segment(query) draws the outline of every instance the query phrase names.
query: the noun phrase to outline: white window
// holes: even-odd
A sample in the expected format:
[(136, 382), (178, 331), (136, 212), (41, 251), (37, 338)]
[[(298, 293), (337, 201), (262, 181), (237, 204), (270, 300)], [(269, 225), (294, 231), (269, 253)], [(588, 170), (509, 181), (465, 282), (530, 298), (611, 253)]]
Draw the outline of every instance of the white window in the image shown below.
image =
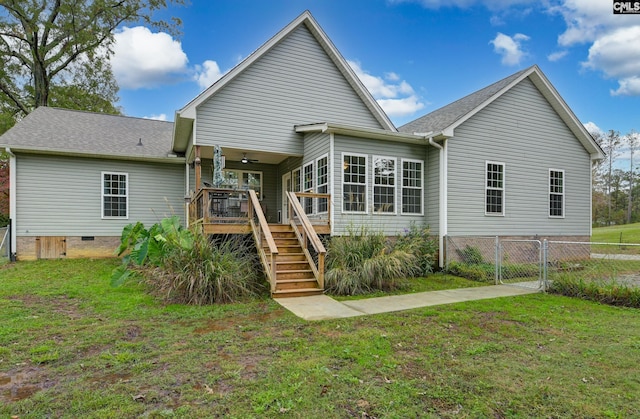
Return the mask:
[[(303, 165), (302, 192), (313, 192), (314, 180), (314, 167), (313, 162)], [(303, 208), (306, 214), (311, 214), (313, 211), (313, 199), (309, 198), (303, 198), (302, 202)]]
[(386, 214), (395, 214), (396, 210), (395, 206), (396, 192), (396, 158), (373, 156), (373, 168), (374, 172), (373, 177), (374, 182), (373, 189), (373, 198), (374, 212)]
[(367, 199), (367, 156), (363, 155), (349, 154), (343, 154), (343, 165), (342, 169), (343, 177), (343, 212), (350, 212), (367, 213), (366, 205)]
[(296, 192), (300, 192), (301, 190), (301, 168), (298, 168), (292, 171), (292, 191)]
[(420, 160), (416, 160), (402, 159), (402, 214), (414, 214), (423, 215), (423, 173), (424, 161)]
[(505, 167), (504, 163), (486, 161), (486, 168), (485, 191), (485, 215), (504, 215), (504, 206), (505, 176)]
[(102, 218), (128, 218), (128, 173), (102, 172)]
[(564, 170), (559, 170), (549, 169), (549, 217), (560, 218), (564, 217)]
[[(316, 160), (316, 175), (317, 193), (322, 194), (328, 194), (328, 157), (326, 155)], [(317, 201), (317, 213), (326, 213), (328, 210), (328, 202), (327, 198), (319, 198)]]

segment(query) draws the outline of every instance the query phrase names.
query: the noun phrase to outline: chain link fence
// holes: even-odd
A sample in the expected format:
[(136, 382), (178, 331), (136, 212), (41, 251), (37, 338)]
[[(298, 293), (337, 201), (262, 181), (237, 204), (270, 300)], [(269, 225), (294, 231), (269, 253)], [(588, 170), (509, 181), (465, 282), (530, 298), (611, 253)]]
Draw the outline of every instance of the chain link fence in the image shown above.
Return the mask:
[(521, 239), (494, 237), (462, 236), (447, 236), (445, 242), (445, 268), (447, 272), (474, 280), (497, 284), (506, 284), (543, 290), (547, 289), (550, 282), (563, 276), (588, 281), (612, 282), (627, 285), (640, 286), (640, 244), (621, 244)]

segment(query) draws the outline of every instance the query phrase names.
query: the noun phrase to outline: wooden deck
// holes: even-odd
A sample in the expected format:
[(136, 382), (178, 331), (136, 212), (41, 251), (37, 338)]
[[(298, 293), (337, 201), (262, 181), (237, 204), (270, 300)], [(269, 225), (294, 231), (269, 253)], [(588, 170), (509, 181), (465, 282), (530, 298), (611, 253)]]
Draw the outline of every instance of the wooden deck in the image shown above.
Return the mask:
[[(204, 233), (209, 235), (226, 234), (252, 234), (266, 275), (270, 285), (272, 296), (280, 298), (321, 294), (324, 290), (324, 260), (326, 251), (318, 235), (330, 234), (330, 196), (326, 194), (300, 193), (287, 192), (288, 212), (291, 216), (288, 224), (268, 224), (265, 217), (258, 197), (253, 189), (240, 191), (215, 188), (203, 188), (198, 191), (189, 204), (189, 224), (191, 228), (201, 228)], [(327, 212), (306, 214), (305, 209), (309, 209), (325, 208)]]

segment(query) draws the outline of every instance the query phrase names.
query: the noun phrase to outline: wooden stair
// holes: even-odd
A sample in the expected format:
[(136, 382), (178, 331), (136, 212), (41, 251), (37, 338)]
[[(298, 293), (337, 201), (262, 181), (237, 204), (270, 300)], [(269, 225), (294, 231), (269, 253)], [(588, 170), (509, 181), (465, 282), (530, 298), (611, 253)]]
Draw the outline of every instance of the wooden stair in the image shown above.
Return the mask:
[[(278, 250), (278, 254), (276, 260), (276, 284), (275, 291), (271, 293), (273, 298), (279, 298), (318, 295), (323, 293), (323, 290), (320, 286), (308, 261), (300, 243), (292, 226), (288, 225), (274, 224), (270, 224), (269, 227)], [(263, 248), (266, 254), (269, 255), (269, 247), (263, 242)]]

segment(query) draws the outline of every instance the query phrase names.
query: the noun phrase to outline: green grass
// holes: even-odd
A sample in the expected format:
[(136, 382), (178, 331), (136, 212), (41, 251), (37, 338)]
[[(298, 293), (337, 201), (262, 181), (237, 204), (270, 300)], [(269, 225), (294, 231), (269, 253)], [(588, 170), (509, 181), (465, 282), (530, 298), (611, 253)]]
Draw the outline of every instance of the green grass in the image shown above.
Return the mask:
[(594, 228), (592, 229), (592, 233), (591, 242), (617, 243), (640, 243), (640, 223), (629, 224)]
[(613, 307), (560, 296), (540, 294), (431, 307), (389, 314), (305, 323), (266, 297), (239, 304), (195, 307), (159, 304), (133, 282), (115, 290), (108, 286), (111, 270), (119, 263), (115, 259), (21, 262), (0, 268), (0, 417), (40, 418), (45, 417), (121, 418), (254, 417), (369, 417), (389, 418), (412, 417), (640, 417), (640, 375), (636, 373), (640, 362), (640, 312), (636, 309)]

